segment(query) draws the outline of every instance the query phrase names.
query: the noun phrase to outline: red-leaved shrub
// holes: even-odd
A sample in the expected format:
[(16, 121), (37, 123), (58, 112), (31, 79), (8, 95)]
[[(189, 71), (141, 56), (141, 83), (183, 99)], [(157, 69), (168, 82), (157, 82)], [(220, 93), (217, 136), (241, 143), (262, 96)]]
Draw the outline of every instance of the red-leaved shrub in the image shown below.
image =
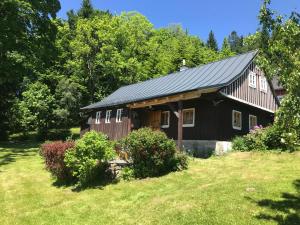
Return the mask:
[(44, 158), (45, 159), (46, 169), (50, 171), (57, 179), (65, 181), (66, 181), (72, 178), (70, 170), (66, 167), (66, 165), (64, 161), (65, 154), (67, 150), (72, 148), (76, 145), (74, 141), (68, 141), (64, 142), (60, 141), (54, 141), (56, 142), (51, 142), (42, 144), (41, 147), (41, 154)]

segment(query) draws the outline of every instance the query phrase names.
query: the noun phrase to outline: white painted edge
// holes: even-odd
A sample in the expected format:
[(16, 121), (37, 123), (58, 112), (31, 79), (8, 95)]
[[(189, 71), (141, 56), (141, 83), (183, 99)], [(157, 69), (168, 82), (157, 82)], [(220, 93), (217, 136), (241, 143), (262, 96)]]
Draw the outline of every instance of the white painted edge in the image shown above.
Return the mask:
[(221, 91), (220, 92), (221, 94), (226, 97), (240, 102), (254, 107), (264, 110), (268, 112), (270, 112), (274, 114), (275, 112), (266, 108), (262, 107), (252, 103), (250, 103), (244, 100), (231, 96), (226, 94)]

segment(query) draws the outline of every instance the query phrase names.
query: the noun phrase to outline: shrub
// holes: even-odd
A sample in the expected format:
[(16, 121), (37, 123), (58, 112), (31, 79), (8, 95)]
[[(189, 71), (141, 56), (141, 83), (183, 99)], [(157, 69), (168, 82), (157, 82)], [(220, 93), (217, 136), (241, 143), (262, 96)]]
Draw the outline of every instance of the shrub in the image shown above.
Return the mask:
[(57, 179), (67, 181), (72, 177), (70, 171), (66, 166), (64, 159), (66, 151), (73, 148), (75, 144), (73, 141), (61, 142), (63, 141), (55, 141), (57, 142), (52, 142), (46, 143), (41, 145), (41, 149), (40, 152), (43, 157), (44, 157), (47, 170), (49, 170)]
[(121, 170), (120, 175), (120, 177), (122, 180), (129, 181), (133, 179), (134, 179), (134, 172), (133, 168), (129, 167), (125, 167)]
[(99, 170), (103, 171), (107, 161), (113, 159), (115, 155), (114, 152), (112, 143), (108, 139), (106, 135), (99, 133), (95, 131), (91, 131), (86, 133), (81, 139), (77, 141), (74, 150), (70, 151), (67, 151), (65, 159), (66, 165), (71, 169), (72, 175), (78, 179), (78, 184), (81, 185), (87, 184), (89, 182), (94, 178)]
[[(176, 170), (180, 168), (186, 168), (187, 164), (185, 159), (182, 159), (187, 156), (182, 156), (178, 157), (176, 153), (176, 145), (174, 141), (167, 138), (166, 134), (160, 131), (154, 131), (149, 128), (142, 128), (132, 132), (125, 138), (120, 142), (122, 149), (128, 152), (129, 157), (133, 160), (133, 167), (135, 176), (141, 178), (147, 177), (158, 176), (167, 173), (167, 172)], [(182, 163), (182, 165), (178, 164)]]
[(250, 131), (250, 133), (246, 135), (241, 137), (237, 137), (233, 139), (233, 150), (245, 151), (260, 150), (272, 150), (276, 149), (281, 150), (290, 150), (290, 151), (294, 150), (297, 144), (297, 136), (296, 132), (291, 132), (287, 133), (283, 132), (277, 125), (273, 125), (265, 128), (260, 127), (256, 127), (255, 129)]

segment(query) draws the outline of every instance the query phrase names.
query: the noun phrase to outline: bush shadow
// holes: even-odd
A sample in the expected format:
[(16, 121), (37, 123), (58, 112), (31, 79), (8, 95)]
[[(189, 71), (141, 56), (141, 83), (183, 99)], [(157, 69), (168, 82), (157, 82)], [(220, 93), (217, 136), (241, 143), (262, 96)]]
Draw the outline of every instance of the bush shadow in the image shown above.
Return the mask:
[(281, 196), (282, 200), (263, 199), (257, 202), (256, 202), (258, 206), (263, 207), (270, 209), (274, 211), (274, 214), (261, 213), (257, 216), (255, 216), (259, 219), (266, 220), (270, 220), (276, 222), (280, 225), (299, 225), (300, 223), (300, 179), (298, 179), (293, 182), (293, 184), (296, 190), (296, 193), (288, 193), (284, 192)]

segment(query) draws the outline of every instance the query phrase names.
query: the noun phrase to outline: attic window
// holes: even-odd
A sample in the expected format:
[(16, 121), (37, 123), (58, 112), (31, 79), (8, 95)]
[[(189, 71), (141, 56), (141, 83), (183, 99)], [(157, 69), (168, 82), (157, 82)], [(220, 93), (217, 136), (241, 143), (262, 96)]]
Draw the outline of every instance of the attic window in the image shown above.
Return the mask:
[(170, 122), (170, 111), (164, 111), (163, 113), (162, 111), (161, 118), (161, 128), (169, 128)]
[(249, 74), (249, 86), (253, 88), (256, 88), (256, 72), (255, 74), (252, 70)]
[(240, 130), (242, 129), (242, 113), (238, 111), (234, 110), (232, 112), (232, 125), (233, 129)]
[(112, 110), (107, 110), (106, 112), (106, 116), (105, 123), (110, 123), (111, 113)]
[(118, 123), (122, 122), (122, 115), (123, 109), (117, 109), (116, 122)]
[(267, 79), (265, 77), (261, 77), (260, 80), (260, 89), (262, 92), (266, 92), (267, 94)]
[(100, 124), (101, 115), (101, 111), (97, 111), (99, 112), (96, 112), (96, 118), (95, 122), (96, 124)]

